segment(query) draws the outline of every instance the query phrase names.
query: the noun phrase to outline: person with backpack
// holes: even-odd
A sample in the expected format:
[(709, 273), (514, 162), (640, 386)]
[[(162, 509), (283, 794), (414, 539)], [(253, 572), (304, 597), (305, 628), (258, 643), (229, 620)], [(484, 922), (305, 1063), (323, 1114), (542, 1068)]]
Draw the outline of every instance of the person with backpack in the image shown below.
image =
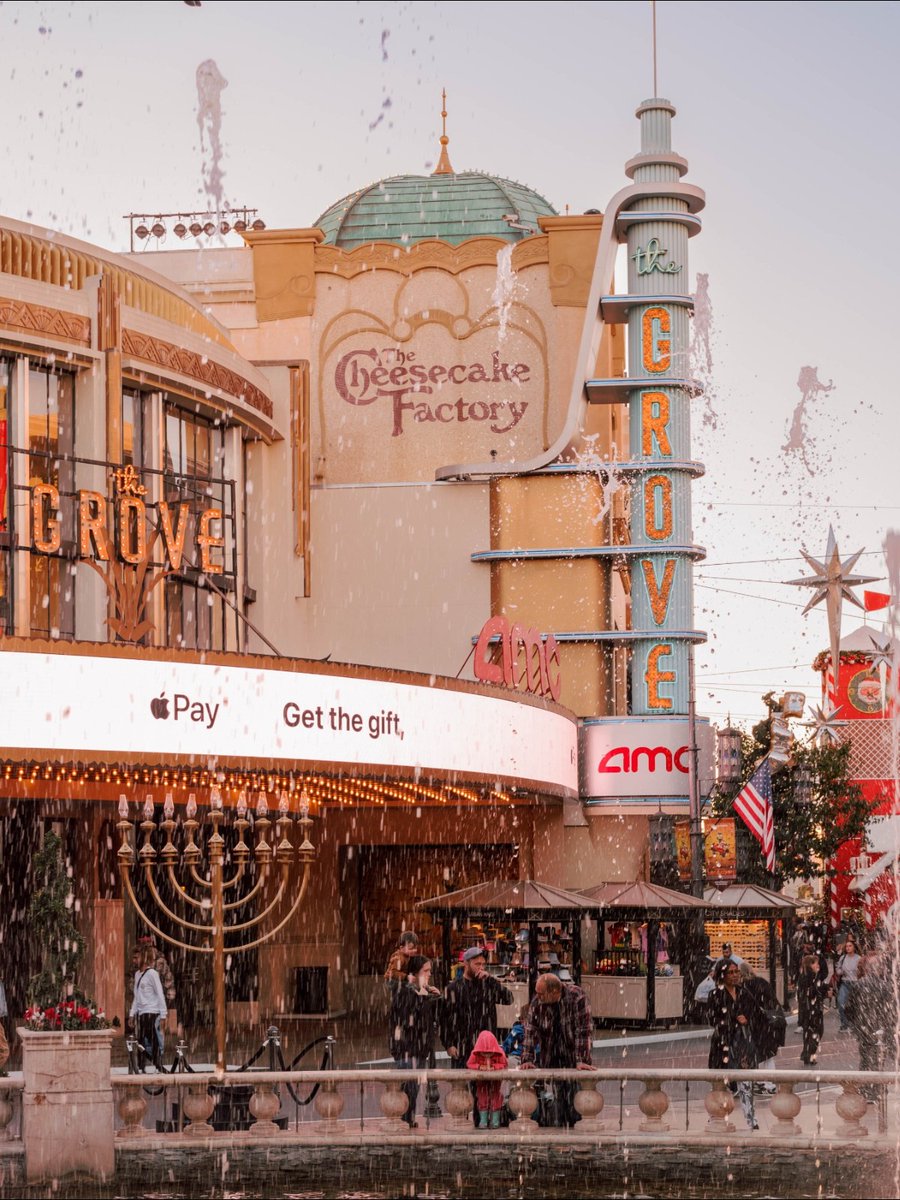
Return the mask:
[(134, 996), (129, 1015), (136, 1023), (136, 1035), (157, 1070), (161, 1064), (161, 1049), (157, 1032), (158, 1022), (166, 1017), (168, 1009), (167, 1001), (160, 976), (154, 965), (157, 957), (157, 951), (153, 945), (146, 944), (141, 947), (134, 983)]

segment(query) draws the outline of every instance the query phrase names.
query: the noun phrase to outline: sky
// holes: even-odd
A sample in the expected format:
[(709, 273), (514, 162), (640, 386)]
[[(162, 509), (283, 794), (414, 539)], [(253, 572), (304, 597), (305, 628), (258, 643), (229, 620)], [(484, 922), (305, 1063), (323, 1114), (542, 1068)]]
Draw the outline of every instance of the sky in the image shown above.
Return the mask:
[[(720, 722), (729, 714), (745, 724), (762, 715), (761, 693), (792, 687), (818, 700), (818, 679), (809, 664), (828, 639), (823, 607), (801, 614), (807, 596), (784, 582), (807, 572), (798, 548), (822, 558), (831, 524), (843, 557), (864, 548), (857, 570), (882, 577), (884, 539), (900, 525), (898, 378), (891, 356), (896, 210), (900, 173), (895, 117), (900, 5), (892, 3), (659, 2), (657, 7), (659, 92), (677, 105), (672, 146), (691, 163), (686, 179), (707, 190), (703, 233), (691, 242), (691, 271), (707, 276), (713, 319), (707, 397), (695, 403), (694, 452), (708, 472), (694, 487), (695, 540), (708, 550), (696, 573), (696, 625), (710, 634), (697, 656), (697, 709)], [(626, 181), (622, 165), (639, 147), (634, 107), (653, 92), (650, 4), (645, 0), (592, 3), (254, 3), (168, 0), (142, 3), (0, 3), (1, 212), (120, 250), (129, 248), (126, 214), (206, 207), (197, 110), (196, 67), (212, 58), (228, 84), (222, 94), (223, 193), (232, 206), (254, 206), (270, 228), (308, 226), (338, 197), (389, 174), (429, 172), (436, 158), (441, 87), (447, 87), (451, 158), (456, 170), (483, 170), (529, 184), (562, 211), (601, 208)], [(845, 604), (843, 632), (861, 624), (862, 612)], [(800, 380), (814, 385), (802, 410)]]

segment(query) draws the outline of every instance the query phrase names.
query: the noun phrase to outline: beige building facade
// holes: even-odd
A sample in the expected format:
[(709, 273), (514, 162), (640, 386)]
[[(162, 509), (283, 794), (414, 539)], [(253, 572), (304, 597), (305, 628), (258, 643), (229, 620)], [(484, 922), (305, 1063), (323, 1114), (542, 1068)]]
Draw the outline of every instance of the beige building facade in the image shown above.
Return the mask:
[[(314, 969), (326, 1011), (363, 1010), (373, 1002), (386, 953), (402, 929), (416, 923), (436, 954), (440, 936), (414, 909), (418, 899), (489, 876), (535, 877), (571, 889), (648, 874), (648, 804), (625, 797), (584, 805), (576, 772), (578, 721), (628, 712), (627, 650), (616, 634), (630, 629), (630, 569), (614, 547), (629, 544), (628, 490), (604, 464), (630, 455), (625, 405), (592, 405), (552, 463), (530, 467), (567, 437), (604, 220), (600, 213), (559, 216), (535, 191), (490, 176), (453, 171), (444, 155), (438, 175), (385, 180), (342, 200), (308, 226), (245, 233), (239, 247), (223, 242), (119, 256), (6, 218), (0, 221), (0, 660), (24, 712), (0, 748), (0, 797), (6, 893), (28, 897), (27, 860), (50, 822), (63, 832), (78, 881), (78, 905), (89, 946), (83, 982), (114, 1014), (123, 1012), (125, 956), (139, 929), (116, 880), (114, 828), (119, 797), (136, 806), (194, 794), (202, 810), (217, 783), (229, 810), (244, 796), (308, 793), (318, 854), (309, 895), (295, 918), (228, 983), (235, 1018), (266, 1020), (294, 1012)], [(401, 712), (421, 757), (383, 736), (345, 753), (335, 739), (289, 739), (285, 705), (272, 726), (262, 714), (282, 673), (297, 683), (296, 713), (339, 711), (352, 684), (369, 688), (365, 718)], [(166, 744), (143, 680), (192, 719), (193, 696), (229, 671), (250, 699), (230, 744), (198, 710), (197, 728)], [(131, 672), (142, 717), (84, 723), (67, 705)], [(609, 321), (593, 349), (591, 371), (604, 380), (625, 375), (625, 328)], [(37, 696), (28, 679), (61, 679), (59, 696)], [(184, 957), (185, 992), (205, 986)], [(426, 727), (436, 693), (437, 750)], [(14, 1004), (24, 1001), (25, 975), (12, 986)], [(492, 617), (493, 640), (478, 635)]]

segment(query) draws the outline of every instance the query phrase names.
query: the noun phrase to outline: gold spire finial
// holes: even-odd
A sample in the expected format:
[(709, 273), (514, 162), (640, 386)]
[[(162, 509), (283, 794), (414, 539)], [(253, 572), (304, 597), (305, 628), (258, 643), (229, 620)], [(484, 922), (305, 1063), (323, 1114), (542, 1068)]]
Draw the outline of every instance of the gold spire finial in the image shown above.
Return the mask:
[(442, 175), (455, 174), (449, 159), (447, 147), (449, 143), (449, 138), (446, 132), (446, 120), (447, 116), (446, 103), (446, 90), (442, 89), (442, 134), (440, 138), (441, 149), (438, 163), (432, 175)]

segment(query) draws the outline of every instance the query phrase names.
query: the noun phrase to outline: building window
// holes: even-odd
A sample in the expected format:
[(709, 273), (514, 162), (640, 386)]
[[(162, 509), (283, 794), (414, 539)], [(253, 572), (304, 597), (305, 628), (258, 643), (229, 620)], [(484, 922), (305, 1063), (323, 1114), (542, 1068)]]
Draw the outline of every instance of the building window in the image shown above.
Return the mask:
[(9, 398), (9, 384), (10, 366), (7, 361), (0, 359), (0, 629), (10, 632), (12, 625), (10, 578), (11, 568), (11, 554), (9, 542), (8, 508), (11, 473), (11, 453), (9, 449), (11, 442)]
[(140, 392), (127, 389), (123, 391), (122, 404), (122, 463), (139, 468), (145, 463), (144, 442), (144, 397)]
[(32, 635), (56, 638), (75, 638), (74, 528), (74, 433), (75, 411), (74, 378), (71, 374), (31, 367), (29, 374), (28, 401), (28, 421), (29, 487), (42, 483), (52, 483), (67, 502), (62, 507), (63, 519), (61, 531), (64, 554), (52, 556), (32, 551), (30, 566), (30, 630)]
[(165, 407), (165, 475), (163, 484), (164, 498), (172, 507), (186, 501), (189, 506), (187, 547), (194, 545), (201, 514), (212, 507), (223, 514), (211, 531), (224, 539), (224, 546), (217, 551), (217, 560), (224, 569), (209, 579), (202, 573), (199, 557), (185, 553), (181, 570), (165, 583), (166, 641), (172, 647), (221, 650), (226, 648), (226, 627), (232, 611), (219, 594), (233, 590), (236, 577), (235, 500), (233, 481), (224, 478), (224, 425), (167, 400)]

